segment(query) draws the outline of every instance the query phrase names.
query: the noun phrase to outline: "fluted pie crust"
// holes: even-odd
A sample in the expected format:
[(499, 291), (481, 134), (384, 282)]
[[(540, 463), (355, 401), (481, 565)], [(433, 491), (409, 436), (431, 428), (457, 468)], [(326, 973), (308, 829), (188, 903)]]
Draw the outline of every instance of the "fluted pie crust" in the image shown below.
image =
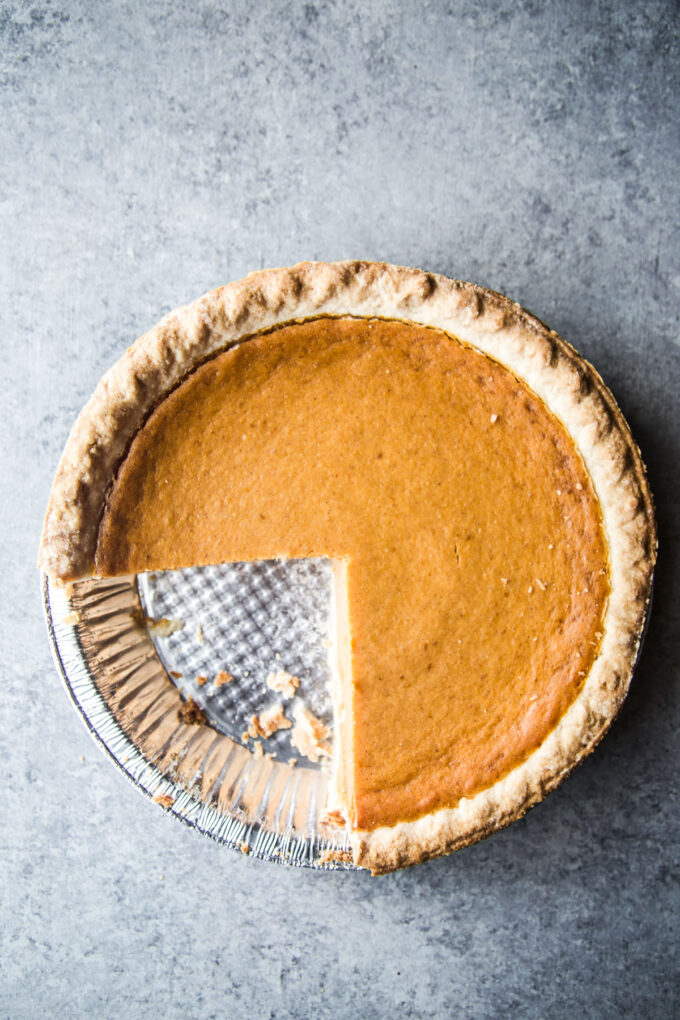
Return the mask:
[[(541, 463), (550, 450), (574, 483), (564, 516), (584, 532), (583, 549), (593, 564), (561, 558), (597, 580), (581, 583), (589, 628), (572, 638), (590, 646), (563, 704), (556, 696), (514, 760), (509, 754), (506, 768), (462, 744), (473, 763), (479, 758), (480, 778), (474, 783), (450, 756), (421, 777), (406, 775), (408, 759), (395, 753), (395, 793), (379, 788), (386, 768), (377, 748), (380, 688), (370, 677), (370, 661), (383, 662), (380, 645), (393, 640), (387, 619), (379, 635), (364, 633), (356, 609), (357, 675), (355, 686), (346, 674), (335, 700), (343, 720), (336, 748), (336, 807), (347, 817), (355, 862), (378, 874), (467, 845), (518, 818), (561, 780), (595, 745), (611, 723), (627, 692), (648, 606), (656, 548), (653, 508), (640, 455), (621, 413), (597, 373), (552, 331), (507, 298), (470, 284), (380, 263), (351, 262), (330, 264), (313, 263), (256, 273), (171, 314), (137, 342), (103, 378), (70, 435), (51, 493), (40, 552), (40, 568), (60, 582), (145, 568), (143, 541), (130, 560), (115, 561), (116, 551), (135, 530), (131, 509), (144, 508), (145, 465), (152, 462), (153, 445), (172, 433), (173, 410), (186, 415), (194, 392), (241, 372), (243, 394), (251, 387), (255, 407), (258, 391), (253, 375), (279, 344), (268, 380), (278, 371), (286, 379), (284, 347), (315, 364), (327, 349), (336, 399), (344, 381), (365, 372), (373, 334), (381, 372), (433, 372), (434, 383), (447, 386), (457, 373), (474, 373), (478, 364), (489, 366), (488, 383), (479, 376), (479, 403), (465, 419), (481, 429), (479, 410), (489, 398), (483, 387), (510, 398), (514, 379), (527, 409), (527, 436), (545, 448), (535, 470), (540, 500), (550, 501)], [(278, 530), (271, 550), (259, 531), (243, 548), (249, 554), (352, 556), (352, 549), (326, 548), (325, 516), (309, 517), (323, 542), (300, 540), (285, 548)], [(531, 714), (526, 684), (516, 690), (503, 679), (502, 698), (523, 698), (497, 719), (525, 718)], [(437, 687), (449, 698), (451, 679), (435, 664), (434, 674), (422, 677), (422, 689), (433, 705)], [(211, 546), (187, 547), (176, 562), (151, 563), (151, 568), (185, 565), (188, 555), (209, 563)], [(398, 742), (398, 712), (387, 718), (385, 760)], [(500, 535), (490, 493), (479, 523), (488, 522), (488, 535)], [(438, 535), (419, 510), (411, 510), (414, 534)], [(422, 605), (408, 633), (420, 634), (428, 622)], [(421, 681), (393, 674), (380, 682), (410, 684), (405, 694)], [(476, 726), (474, 711), (460, 698), (455, 709)], [(395, 418), (395, 443), (402, 451), (405, 433)], [(501, 437), (503, 422), (495, 412), (486, 416)], [(217, 543), (221, 559), (239, 548)], [(429, 558), (425, 550), (423, 563), (442, 561), (440, 548)], [(450, 656), (453, 630), (441, 632)], [(536, 556), (536, 535), (522, 538)], [(437, 452), (425, 460), (436, 476)], [(322, 463), (318, 477), (324, 485), (329, 466)], [(417, 728), (412, 718), (406, 730), (411, 741)], [(550, 622), (544, 618), (540, 633), (550, 636)], [(374, 659), (361, 660), (362, 641)], [(333, 457), (332, 435), (322, 451)], [(489, 661), (503, 663), (502, 646)], [(486, 500), (483, 487), (476, 487), (475, 500)], [(352, 534), (345, 529), (342, 542), (352, 546)], [(409, 365), (411, 345), (420, 360)], [(362, 450), (373, 450), (369, 440), (361, 438)], [(232, 442), (227, 456), (241, 457)], [(542, 592), (551, 582), (535, 579)], [(364, 385), (374, 385), (370, 367)], [(533, 483), (525, 464), (526, 487)], [(517, 622), (525, 614), (513, 607)], [(279, 416), (276, 435), (286, 421)], [(555, 618), (561, 605), (552, 600)]]

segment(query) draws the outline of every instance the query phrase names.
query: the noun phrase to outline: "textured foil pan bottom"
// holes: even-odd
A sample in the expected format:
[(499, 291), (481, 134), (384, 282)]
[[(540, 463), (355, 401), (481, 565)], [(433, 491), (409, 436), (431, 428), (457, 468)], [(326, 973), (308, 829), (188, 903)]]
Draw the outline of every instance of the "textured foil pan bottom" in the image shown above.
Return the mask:
[[(312, 559), (229, 564), (104, 580), (86, 580), (61, 589), (42, 578), (44, 609), (55, 661), (69, 693), (94, 738), (132, 782), (167, 811), (221, 843), (263, 859), (328, 870), (353, 870), (345, 831), (322, 821), (328, 786), (328, 766), (308, 763), (290, 743), (290, 730), (280, 730), (262, 742), (257, 754), (242, 737), (252, 716), (281, 699), (265, 685), (268, 674), (281, 670), (300, 678), (297, 696), (325, 724), (332, 726), (328, 651), (332, 572), (329, 560)], [(180, 711), (189, 697), (201, 712), (205, 722), (185, 722)], [(170, 621), (170, 626), (147, 625), (148, 619)], [(234, 678), (225, 684), (224, 672)], [(290, 701), (283, 706), (289, 717)]]

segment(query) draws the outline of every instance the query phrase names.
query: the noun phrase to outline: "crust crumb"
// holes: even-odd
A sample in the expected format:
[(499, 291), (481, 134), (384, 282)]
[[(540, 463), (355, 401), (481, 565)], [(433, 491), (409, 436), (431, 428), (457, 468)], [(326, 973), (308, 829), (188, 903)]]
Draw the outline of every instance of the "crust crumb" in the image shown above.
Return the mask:
[(183, 702), (178, 711), (178, 715), (181, 721), (188, 725), (202, 725), (206, 723), (206, 716), (203, 710), (189, 697), (186, 702)]
[(255, 760), (263, 759), (263, 750), (261, 742), (256, 740), (254, 743), (253, 752)]
[(352, 862), (353, 858), (351, 851), (347, 849), (327, 848), (318, 856), (318, 863), (324, 864), (331, 863), (343, 863)]
[(268, 737), (278, 730), (291, 728), (292, 724), (290, 720), (285, 716), (282, 704), (277, 703), (264, 710), (258, 715), (252, 715), (248, 729), (248, 734), (252, 737)]
[(284, 699), (288, 700), (294, 697), (296, 690), (300, 687), (300, 682), (299, 678), (290, 674), (284, 670), (277, 670), (279, 671), (270, 672), (266, 679), (266, 683), (269, 688), (277, 693), (281, 694)]
[(199, 686), (204, 686), (207, 682), (208, 678), (204, 675), (197, 675), (196, 678), (196, 684)]
[(313, 762), (319, 762), (322, 757), (331, 757), (330, 747), (327, 742), (330, 734), (328, 728), (309, 710), (300, 701), (293, 706), (293, 714), (295, 721), (295, 725), (291, 733), (291, 744), (303, 755)]
[(240, 842), (239, 847), (242, 853), (245, 855), (249, 854), (251, 849), (250, 845), (246, 842)]
[(176, 632), (183, 630), (185, 622), (181, 619), (172, 619), (163, 617), (158, 619), (148, 617), (144, 617), (144, 624), (151, 634), (158, 637), (167, 637)]
[(234, 677), (226, 670), (221, 670), (216, 676), (214, 682), (215, 686), (218, 687), (229, 683), (233, 681)]
[(161, 794), (157, 795), (153, 798), (154, 802), (160, 804), (163, 808), (168, 809), (172, 806), (174, 802), (174, 798), (167, 794)]
[(170, 669), (169, 674), (170, 676), (175, 679), (182, 679), (183, 677), (183, 673), (179, 671), (171, 670)]
[(346, 819), (339, 809), (330, 809), (323, 812), (319, 819), (319, 825), (327, 825), (344, 828), (346, 824)]

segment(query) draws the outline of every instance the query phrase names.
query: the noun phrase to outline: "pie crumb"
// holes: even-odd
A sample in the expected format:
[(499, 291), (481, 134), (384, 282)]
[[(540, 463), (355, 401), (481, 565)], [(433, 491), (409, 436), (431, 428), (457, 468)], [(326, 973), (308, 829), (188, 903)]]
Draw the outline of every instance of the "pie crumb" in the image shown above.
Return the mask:
[(349, 849), (327, 848), (318, 856), (318, 863), (323, 864), (339, 862), (338, 863), (352, 862), (352, 853)]
[(183, 673), (179, 671), (171, 670), (170, 669), (169, 674), (170, 676), (175, 679), (182, 679), (183, 677)]
[(260, 741), (254, 741), (254, 746), (253, 751), (255, 760), (263, 759), (263, 750), (262, 745)]
[(180, 721), (188, 725), (202, 725), (206, 723), (206, 716), (203, 710), (189, 697), (186, 702), (182, 703), (178, 711)]
[(196, 678), (196, 684), (199, 686), (204, 686), (207, 682), (207, 676), (203, 675), (197, 675)]
[(219, 687), (228, 683), (232, 682), (234, 678), (228, 671), (222, 669), (216, 676), (214, 682), (215, 686)]
[(327, 742), (329, 737), (329, 729), (308, 709), (300, 702), (296, 702), (293, 708), (293, 714), (295, 721), (295, 725), (291, 733), (291, 744), (303, 755), (313, 762), (319, 762), (322, 757), (330, 757), (331, 751)]
[(269, 673), (266, 679), (266, 683), (269, 688), (277, 693), (281, 694), (283, 698), (287, 700), (293, 698), (300, 685), (300, 681), (298, 677), (292, 675), (284, 670), (277, 670)]
[(158, 637), (167, 637), (183, 629), (185, 622), (181, 619), (172, 619), (164, 617), (157, 619), (146, 617), (144, 621), (147, 628), (150, 633)]
[(278, 730), (291, 728), (292, 724), (290, 720), (284, 714), (282, 703), (276, 703), (260, 713), (252, 716), (250, 722), (248, 729), (248, 734), (252, 737), (268, 737)]
[(163, 808), (168, 809), (171, 807), (174, 802), (174, 798), (167, 794), (161, 794), (157, 795), (153, 798), (154, 802), (160, 804)]
[(241, 852), (245, 855), (249, 854), (251, 849), (249, 844), (246, 842), (240, 842), (239, 845)]
[(330, 825), (342, 828), (344, 828), (346, 824), (346, 820), (342, 813), (337, 809), (331, 809), (323, 812), (319, 819), (319, 825)]

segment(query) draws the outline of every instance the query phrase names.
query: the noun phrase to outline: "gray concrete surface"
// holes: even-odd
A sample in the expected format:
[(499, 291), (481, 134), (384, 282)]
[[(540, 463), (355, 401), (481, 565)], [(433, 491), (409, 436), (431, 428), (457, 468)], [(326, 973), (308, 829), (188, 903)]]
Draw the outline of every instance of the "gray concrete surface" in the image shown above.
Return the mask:
[[(678, 618), (680, 387), (679, 117), (680, 55), (677, 5), (663, 2), (446, 2), (174, 3), (0, 2), (0, 302), (2, 359), (0, 540), (2, 547), (0, 750), (1, 764), (0, 1015), (13, 1018), (356, 1017), (668, 1017), (680, 1015), (678, 845)], [(524, 303), (590, 357), (613, 388), (643, 447), (658, 505), (661, 541), (654, 617), (632, 694), (611, 734), (586, 764), (528, 818), (482, 845), (390, 878), (312, 874), (247, 860), (185, 829), (129, 786), (92, 744), (55, 676), (42, 623), (35, 556), (47, 492), (69, 425), (101, 374), (132, 339), (172, 307), (256, 267), (356, 255), (412, 264), (488, 284)]]

